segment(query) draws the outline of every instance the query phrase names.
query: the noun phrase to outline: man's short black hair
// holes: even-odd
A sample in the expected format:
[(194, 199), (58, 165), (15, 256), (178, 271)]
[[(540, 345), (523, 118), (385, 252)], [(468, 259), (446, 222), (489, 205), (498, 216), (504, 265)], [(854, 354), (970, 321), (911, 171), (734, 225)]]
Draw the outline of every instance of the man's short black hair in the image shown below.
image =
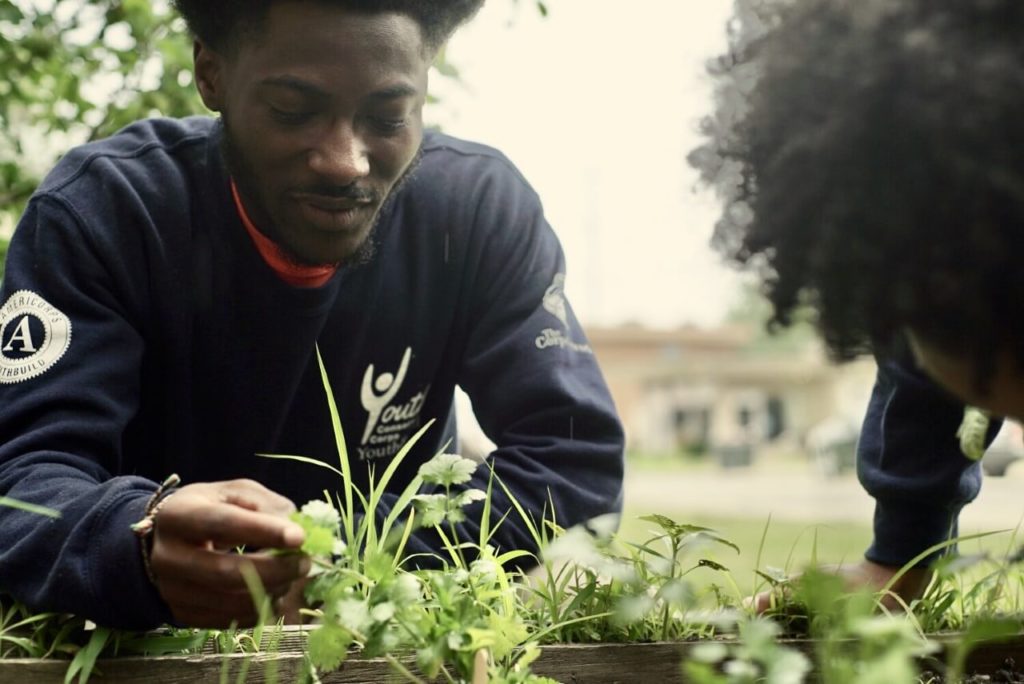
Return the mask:
[(761, 36), (753, 39), (733, 24), (731, 52), (711, 66), (719, 86), (717, 112), (703, 124), (708, 143), (691, 153), (690, 160), (722, 194), (726, 203), (713, 242), (721, 252), (760, 275), (774, 308), (773, 324), (787, 324), (798, 307), (809, 303), (832, 354), (841, 359), (887, 347), (908, 327), (948, 352), (963, 355), (989, 370), (992, 351), (1009, 347), (1024, 363), (1024, 3), (1019, 0), (758, 0), (759, 12), (745, 18), (760, 24)]
[[(204, 43), (218, 51), (229, 50), (234, 39), (243, 31), (258, 28), (272, 4), (283, 0), (174, 0), (174, 4), (187, 23), (192, 33)], [(420, 27), (427, 50), (435, 51), (446, 41), (459, 25), (470, 19), (481, 7), (485, 0), (316, 0), (324, 3), (368, 14), (392, 12), (410, 16)]]

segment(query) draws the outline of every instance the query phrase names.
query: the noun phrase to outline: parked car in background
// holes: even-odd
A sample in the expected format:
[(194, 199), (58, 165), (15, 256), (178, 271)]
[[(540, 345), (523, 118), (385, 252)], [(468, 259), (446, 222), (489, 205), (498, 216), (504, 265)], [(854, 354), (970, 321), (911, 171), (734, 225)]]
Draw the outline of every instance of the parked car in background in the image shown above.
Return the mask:
[(859, 423), (850, 417), (832, 416), (811, 428), (806, 435), (805, 444), (811, 459), (820, 473), (826, 477), (837, 477), (856, 470), (856, 450), (860, 429)]

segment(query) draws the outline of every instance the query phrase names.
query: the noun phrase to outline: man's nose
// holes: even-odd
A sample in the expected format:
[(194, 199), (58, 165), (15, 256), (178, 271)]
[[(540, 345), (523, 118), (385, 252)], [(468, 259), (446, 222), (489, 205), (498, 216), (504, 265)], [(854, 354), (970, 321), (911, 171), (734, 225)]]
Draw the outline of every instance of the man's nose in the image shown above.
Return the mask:
[(368, 148), (350, 122), (337, 121), (326, 130), (309, 155), (309, 166), (316, 174), (339, 186), (346, 186), (359, 179), (366, 177), (369, 173), (370, 169)]

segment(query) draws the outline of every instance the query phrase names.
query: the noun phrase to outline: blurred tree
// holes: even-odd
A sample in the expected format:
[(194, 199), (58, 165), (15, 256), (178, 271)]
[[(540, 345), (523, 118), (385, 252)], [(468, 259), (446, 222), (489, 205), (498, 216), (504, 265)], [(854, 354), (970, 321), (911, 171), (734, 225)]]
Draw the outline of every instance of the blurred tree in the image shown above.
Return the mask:
[(727, 323), (751, 326), (756, 331), (747, 348), (748, 353), (761, 355), (766, 354), (790, 355), (796, 353), (801, 353), (811, 347), (818, 348), (818, 339), (812, 318), (812, 309), (804, 308), (798, 311), (789, 327), (780, 329), (770, 328), (768, 324), (772, 311), (771, 305), (753, 282), (747, 282), (741, 288), (725, 317)]
[[(5, 235), (12, 229), (34, 189), (62, 151), (74, 145), (111, 134), (132, 121), (152, 116), (181, 116), (205, 111), (192, 84), (192, 52), (184, 21), (175, 13), (168, 0), (0, 0), (0, 260), (6, 251)], [(436, 67), (441, 75), (458, 79), (458, 72), (441, 51)], [(527, 0), (545, 17), (549, 11), (544, 0)]]
[(0, 224), (19, 215), (38, 182), (64, 147), (107, 135), (132, 121), (152, 115), (180, 115), (203, 111), (192, 84), (191, 51), (184, 24), (165, 0), (0, 0), (0, 133)]

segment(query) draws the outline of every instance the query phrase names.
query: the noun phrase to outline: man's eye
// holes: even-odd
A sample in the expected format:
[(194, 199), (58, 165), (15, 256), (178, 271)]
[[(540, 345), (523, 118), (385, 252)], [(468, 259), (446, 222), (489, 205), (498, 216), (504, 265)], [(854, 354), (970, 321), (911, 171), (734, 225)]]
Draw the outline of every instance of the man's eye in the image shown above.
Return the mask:
[(371, 122), (376, 129), (383, 133), (395, 133), (406, 127), (408, 123), (407, 118), (375, 117), (371, 117)]
[(284, 110), (271, 106), (270, 111), (273, 118), (280, 123), (288, 125), (295, 125), (305, 123), (313, 117), (313, 113), (306, 111), (298, 111)]

